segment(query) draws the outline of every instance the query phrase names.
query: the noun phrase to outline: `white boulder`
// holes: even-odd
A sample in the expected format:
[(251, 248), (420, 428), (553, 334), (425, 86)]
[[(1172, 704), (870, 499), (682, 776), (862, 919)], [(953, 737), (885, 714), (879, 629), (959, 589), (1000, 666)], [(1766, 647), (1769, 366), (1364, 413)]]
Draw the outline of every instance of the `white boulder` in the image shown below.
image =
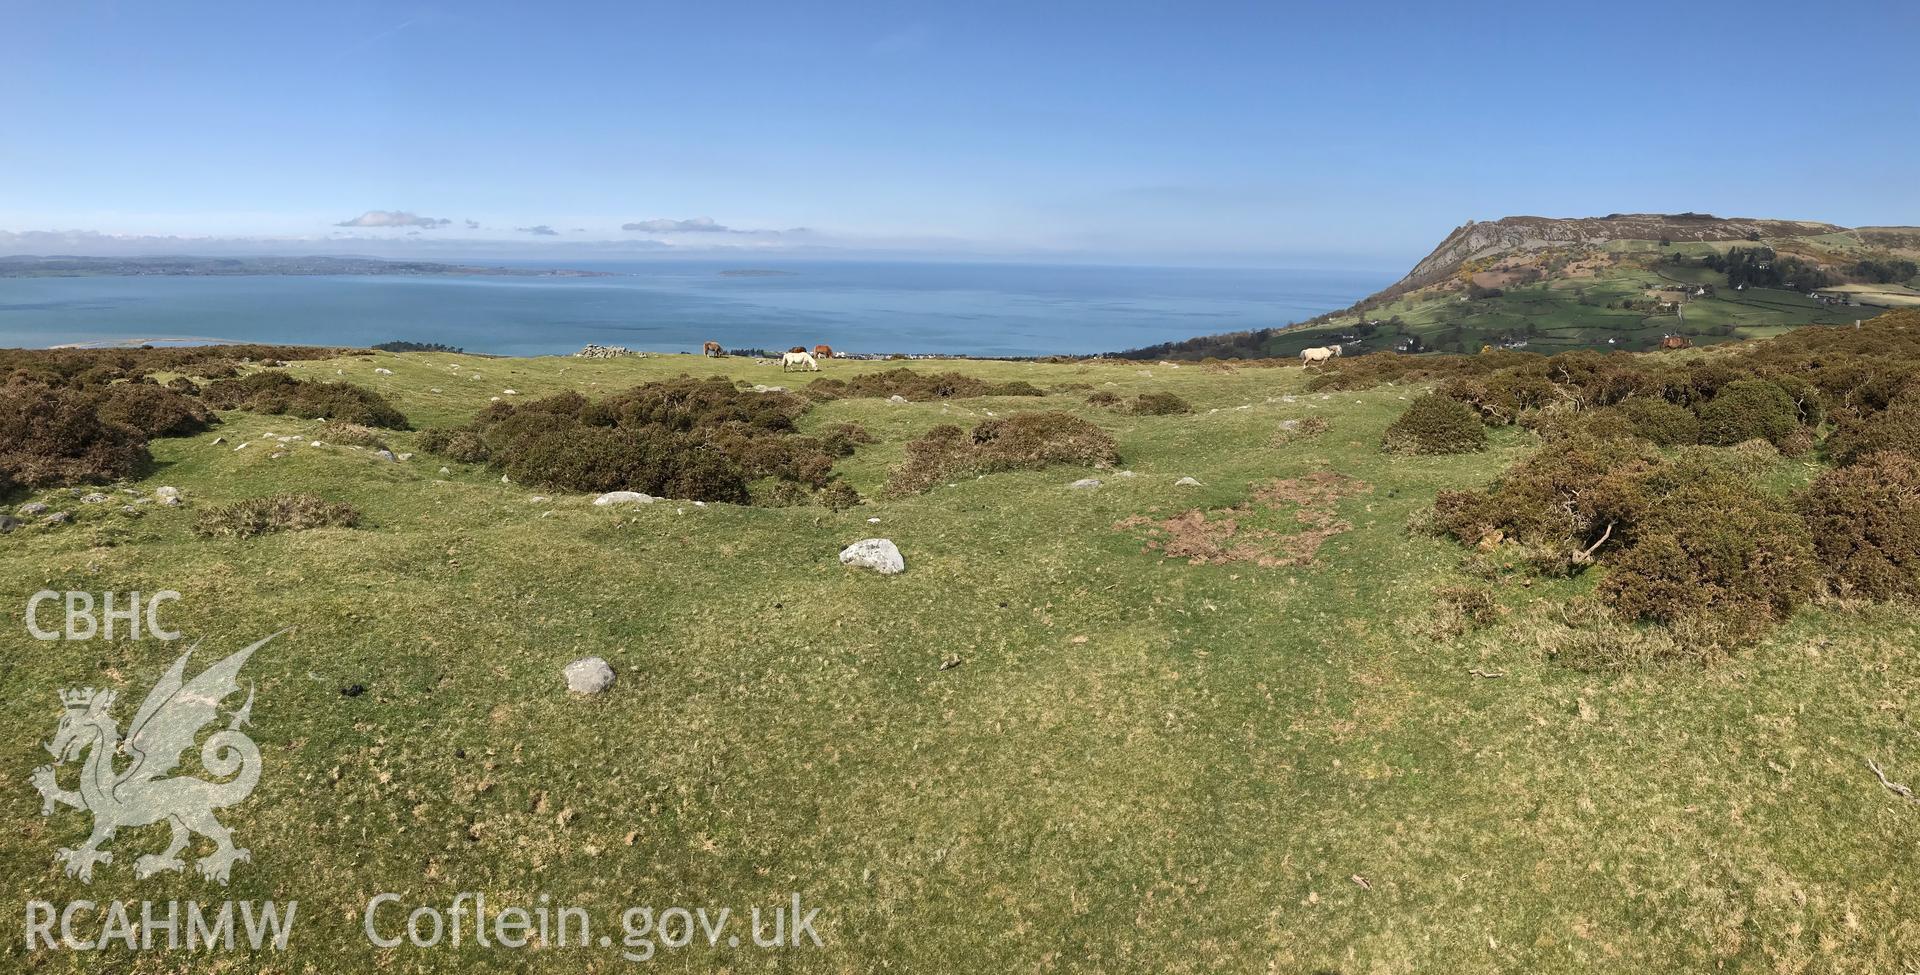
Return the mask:
[(606, 506), (626, 503), (653, 504), (657, 499), (647, 494), (631, 491), (614, 491), (599, 496), (592, 503), (597, 506)]
[(598, 694), (609, 688), (615, 680), (614, 671), (602, 657), (594, 656), (579, 659), (567, 664), (562, 671), (570, 692), (580, 694)]
[(871, 569), (882, 574), (898, 574), (905, 570), (904, 559), (895, 544), (890, 539), (870, 538), (854, 542), (839, 553), (839, 561), (844, 565)]

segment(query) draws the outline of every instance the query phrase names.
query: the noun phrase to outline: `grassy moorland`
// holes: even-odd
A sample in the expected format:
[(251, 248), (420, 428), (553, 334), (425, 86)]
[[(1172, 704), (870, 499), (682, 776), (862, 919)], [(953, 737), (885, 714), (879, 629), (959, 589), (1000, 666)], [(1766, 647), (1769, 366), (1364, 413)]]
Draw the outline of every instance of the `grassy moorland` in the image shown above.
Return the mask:
[[(1920, 965), (1919, 807), (1876, 782), (1869, 757), (1898, 782), (1920, 780), (1912, 707), (1920, 613), (1899, 606), (1820, 602), (1726, 656), (1606, 667), (1568, 659), (1583, 630), (1568, 613), (1606, 574), (1497, 576), (1486, 622), (1468, 626), (1439, 594), (1469, 577), (1470, 548), (1410, 530), (1444, 489), (1480, 487), (1540, 444), (1533, 431), (1497, 426), (1482, 454), (1385, 455), (1381, 437), (1421, 385), (1311, 392), (1299, 368), (953, 362), (937, 368), (1060, 390), (1041, 397), (822, 401), (800, 417), (802, 431), (855, 421), (875, 437), (835, 467), (867, 500), (850, 510), (680, 503), (595, 508), (590, 496), (504, 483), (496, 470), (417, 452), (418, 431), (382, 434), (402, 463), (343, 446), (311, 446), (320, 422), (231, 410), (212, 431), (151, 441), (152, 467), (123, 488), (178, 487), (186, 503), (133, 518), (47, 490), (24, 494), (76, 512), (74, 525), (20, 528), (0, 541), (11, 652), (0, 666), (0, 701), (14, 718), (0, 752), (0, 886), (6, 899), (299, 900), (299, 923), (288, 952), (212, 962), (178, 953), (75, 955), (5, 941), (3, 969), (22, 971), (607, 972), (628, 969), (617, 948), (374, 948), (360, 931), (360, 911), (377, 891), (440, 907), (465, 890), (499, 905), (580, 904), (607, 933), (627, 906), (818, 906), (822, 947), (664, 950), (646, 964), (661, 970), (1163, 972), (1896, 972)], [(113, 686), (121, 721), (181, 648), (157, 641), (40, 643), (24, 637), (24, 597), (38, 590), (180, 591), (166, 618), (213, 658), (289, 627), (247, 664), (265, 772), (252, 798), (220, 815), (253, 854), (224, 889), (188, 874), (133, 881), (131, 859), (166, 845), (162, 826), (123, 831), (91, 886), (63, 876), (52, 850), (84, 839), (88, 817), (70, 809), (45, 819), (28, 779), (59, 714), (59, 687)], [(793, 386), (804, 380), (740, 358), (508, 359), (410, 352), (291, 362), (282, 371), (376, 389), (420, 428), (464, 423), (510, 387), (524, 400), (572, 390), (592, 397), (685, 373)], [(900, 499), (879, 491), (909, 441), (936, 426), (1042, 408), (1088, 418), (1117, 442), (1119, 469), (1051, 468), (970, 476)], [(225, 503), (292, 490), (353, 505), (359, 525), (237, 538), (196, 535), (196, 519)], [(1241, 505), (1245, 528), (1277, 535), (1265, 558), (1168, 559), (1150, 522)], [(893, 578), (840, 566), (836, 552), (869, 535), (894, 539), (909, 568)], [(1178, 394), (1193, 413), (1137, 416), (1085, 403), (1094, 392)], [(586, 654), (606, 657), (619, 678), (602, 696), (568, 696), (559, 668)], [(1782, 493), (1809, 481), (1817, 462), (1772, 455), (1756, 480)], [(844, 378), (897, 363), (827, 362), (825, 376)]]

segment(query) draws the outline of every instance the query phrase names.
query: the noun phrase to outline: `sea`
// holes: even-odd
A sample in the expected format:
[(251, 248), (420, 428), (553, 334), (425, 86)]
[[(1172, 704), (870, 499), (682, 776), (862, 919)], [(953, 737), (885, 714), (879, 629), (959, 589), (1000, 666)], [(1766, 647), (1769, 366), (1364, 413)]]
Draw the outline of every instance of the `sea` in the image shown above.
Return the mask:
[(830, 345), (840, 352), (1013, 357), (1114, 352), (1211, 333), (1282, 326), (1346, 306), (1392, 282), (1395, 272), (1010, 264), (822, 261), (756, 263), (683, 261), (568, 263), (567, 268), (608, 273), (602, 277), (430, 276), (103, 276), (0, 278), (0, 347), (231, 342), (360, 346), (399, 340), (450, 345), (470, 352), (520, 356), (571, 353), (590, 343), (659, 352), (696, 351), (709, 339), (730, 349)]

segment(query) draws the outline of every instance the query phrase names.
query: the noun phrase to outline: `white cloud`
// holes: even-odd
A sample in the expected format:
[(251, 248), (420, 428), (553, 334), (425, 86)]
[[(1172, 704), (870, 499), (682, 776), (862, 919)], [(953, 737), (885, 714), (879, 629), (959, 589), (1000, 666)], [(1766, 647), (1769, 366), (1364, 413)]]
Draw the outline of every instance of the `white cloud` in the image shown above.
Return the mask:
[(355, 218), (335, 224), (340, 227), (375, 227), (386, 228), (409, 227), (428, 229), (435, 229), (452, 224), (451, 219), (426, 217), (405, 211), (370, 210)]
[(713, 233), (735, 232), (708, 217), (697, 217), (688, 219), (656, 218), (623, 224), (621, 229), (632, 232), (671, 233), (690, 233), (694, 232)]

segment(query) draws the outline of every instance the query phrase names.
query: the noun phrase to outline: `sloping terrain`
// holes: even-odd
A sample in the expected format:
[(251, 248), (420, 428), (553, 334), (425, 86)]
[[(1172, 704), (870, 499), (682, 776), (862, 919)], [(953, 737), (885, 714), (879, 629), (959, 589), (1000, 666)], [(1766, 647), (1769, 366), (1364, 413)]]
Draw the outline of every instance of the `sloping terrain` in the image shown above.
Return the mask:
[[(1698, 345), (1773, 334), (1782, 326), (1847, 323), (1920, 300), (1920, 229), (1892, 227), (1850, 229), (1814, 222), (1713, 217), (1705, 214), (1616, 214), (1605, 217), (1568, 219), (1521, 216), (1460, 226), (1397, 283), (1347, 309), (1287, 328), (1205, 337), (1126, 353), (1135, 358), (1239, 358), (1296, 354), (1302, 348), (1340, 342), (1347, 351), (1475, 352), (1484, 347), (1530, 348), (1550, 352), (1573, 348), (1650, 349), (1672, 335)], [(1728, 274), (1729, 260), (1746, 264), (1745, 274)]]
[[(0, 540), (12, 649), (0, 679), (10, 729), (0, 746), (0, 890), (6, 901), (298, 899), (300, 922), (287, 951), (246, 956), (27, 948), (17, 928), (0, 949), (4, 971), (625, 972), (619, 916), (630, 907), (770, 908), (800, 893), (825, 944), (783, 950), (654, 944), (653, 971), (1097, 972), (1902, 971), (1920, 951), (1913, 890), (1920, 808), (1874, 779), (1920, 784), (1913, 716), (1920, 616), (1900, 605), (1817, 604), (1727, 660), (1606, 668), (1568, 662), (1585, 637), (1567, 615), (1594, 579), (1506, 577), (1468, 626), (1446, 592), (1485, 585), (1464, 546), (1410, 530), (1444, 489), (1480, 488), (1540, 443), (1521, 426), (1496, 427), (1484, 454), (1384, 455), (1381, 436), (1420, 389), (1309, 390), (1313, 370), (1136, 363), (941, 362), (995, 390), (1030, 383), (1045, 395), (825, 399), (799, 418), (802, 435), (857, 423), (873, 436), (834, 468), (867, 499), (855, 507), (591, 503), (592, 495), (504, 483), (496, 469), (424, 453), (425, 428), (453, 428), (496, 406), (574, 392), (594, 399), (684, 374), (798, 388), (806, 381), (741, 358), (508, 359), (410, 352), (292, 361), (277, 371), (378, 391), (421, 430), (377, 432), (401, 461), (346, 444), (321, 421), (225, 409), (211, 431), (152, 440), (153, 465), (93, 505), (52, 489), (11, 497), (76, 512), (72, 525), (25, 524)], [(220, 813), (252, 855), (225, 888), (187, 872), (134, 880), (134, 860), (166, 846), (164, 826), (122, 830), (90, 885), (64, 875), (54, 852), (86, 839), (89, 818), (65, 807), (46, 817), (30, 784), (69, 687), (115, 688), (121, 721), (184, 647), (159, 641), (32, 642), (21, 629), (25, 597), (36, 590), (181, 592), (164, 616), (209, 662), (283, 628), (245, 667), (265, 770), (252, 798)], [(880, 488), (928, 431), (1039, 410), (1071, 412), (1113, 437), (1119, 464), (970, 474), (897, 498)], [(415, 905), (443, 908), (460, 891), (484, 891), (491, 906), (580, 905), (613, 944), (523, 949), (371, 945), (361, 913), (376, 891), (400, 895), (378, 924), (391, 937)], [(228, 504), (293, 490), (354, 507), (358, 524), (246, 536), (196, 534), (198, 520)], [(896, 541), (907, 571), (888, 577), (838, 564), (840, 548), (872, 535)], [(618, 679), (594, 698), (567, 694), (560, 668), (588, 654), (607, 658)], [(1784, 492), (1811, 476), (1807, 460), (1723, 448)], [(1192, 411), (1143, 416), (1087, 402), (1093, 393), (1179, 395)], [(827, 362), (824, 378), (848, 380), (899, 364)], [(118, 507), (178, 487), (183, 505)], [(1720, 352), (1696, 350), (1657, 357), (1676, 366)]]

